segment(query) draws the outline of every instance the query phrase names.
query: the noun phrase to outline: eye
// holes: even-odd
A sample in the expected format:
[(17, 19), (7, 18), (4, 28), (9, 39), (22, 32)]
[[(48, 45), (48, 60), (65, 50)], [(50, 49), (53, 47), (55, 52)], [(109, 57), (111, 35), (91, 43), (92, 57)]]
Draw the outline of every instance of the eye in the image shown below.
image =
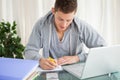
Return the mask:
[(70, 22), (72, 20), (67, 20), (67, 22)]
[(59, 18), (59, 21), (63, 21), (63, 19)]

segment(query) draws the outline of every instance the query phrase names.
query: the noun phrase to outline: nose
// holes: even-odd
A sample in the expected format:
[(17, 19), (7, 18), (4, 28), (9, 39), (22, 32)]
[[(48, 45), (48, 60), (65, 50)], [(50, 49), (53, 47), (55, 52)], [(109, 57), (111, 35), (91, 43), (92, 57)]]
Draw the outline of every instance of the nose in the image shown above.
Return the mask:
[(63, 27), (66, 27), (67, 26), (67, 22), (65, 21), (63, 21), (62, 24)]

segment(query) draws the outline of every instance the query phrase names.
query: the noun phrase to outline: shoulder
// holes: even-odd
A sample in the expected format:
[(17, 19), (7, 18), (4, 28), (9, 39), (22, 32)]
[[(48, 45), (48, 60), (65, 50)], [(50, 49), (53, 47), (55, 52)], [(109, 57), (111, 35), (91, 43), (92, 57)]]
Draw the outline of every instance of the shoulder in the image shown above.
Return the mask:
[(75, 17), (74, 20), (74, 24), (76, 25), (80, 32), (91, 29), (93, 27), (85, 21), (80, 19), (77, 17)]
[(47, 27), (47, 24), (48, 26), (51, 22), (53, 16), (51, 12), (52, 11), (49, 12), (44, 16), (37, 20), (34, 25), (34, 28), (38, 29), (42, 29), (43, 27)]

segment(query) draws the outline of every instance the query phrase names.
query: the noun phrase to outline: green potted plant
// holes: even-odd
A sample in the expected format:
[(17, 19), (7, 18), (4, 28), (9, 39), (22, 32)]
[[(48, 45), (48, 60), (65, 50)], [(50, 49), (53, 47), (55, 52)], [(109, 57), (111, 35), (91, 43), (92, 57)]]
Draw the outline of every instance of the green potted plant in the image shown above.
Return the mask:
[(13, 21), (12, 25), (10, 22), (2, 20), (0, 23), (0, 57), (4, 57), (15, 58), (23, 58), (23, 54), (22, 54), (24, 50), (25, 47), (21, 44), (21, 39), (17, 34), (16, 27), (17, 25), (15, 21)]

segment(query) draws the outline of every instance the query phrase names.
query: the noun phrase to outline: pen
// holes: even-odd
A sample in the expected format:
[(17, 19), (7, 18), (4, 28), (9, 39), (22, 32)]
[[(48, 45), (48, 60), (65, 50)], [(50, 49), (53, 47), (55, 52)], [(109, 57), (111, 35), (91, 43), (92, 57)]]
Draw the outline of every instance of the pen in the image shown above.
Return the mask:
[(55, 62), (55, 60), (53, 58), (49, 57), (48, 58), (51, 62)]

